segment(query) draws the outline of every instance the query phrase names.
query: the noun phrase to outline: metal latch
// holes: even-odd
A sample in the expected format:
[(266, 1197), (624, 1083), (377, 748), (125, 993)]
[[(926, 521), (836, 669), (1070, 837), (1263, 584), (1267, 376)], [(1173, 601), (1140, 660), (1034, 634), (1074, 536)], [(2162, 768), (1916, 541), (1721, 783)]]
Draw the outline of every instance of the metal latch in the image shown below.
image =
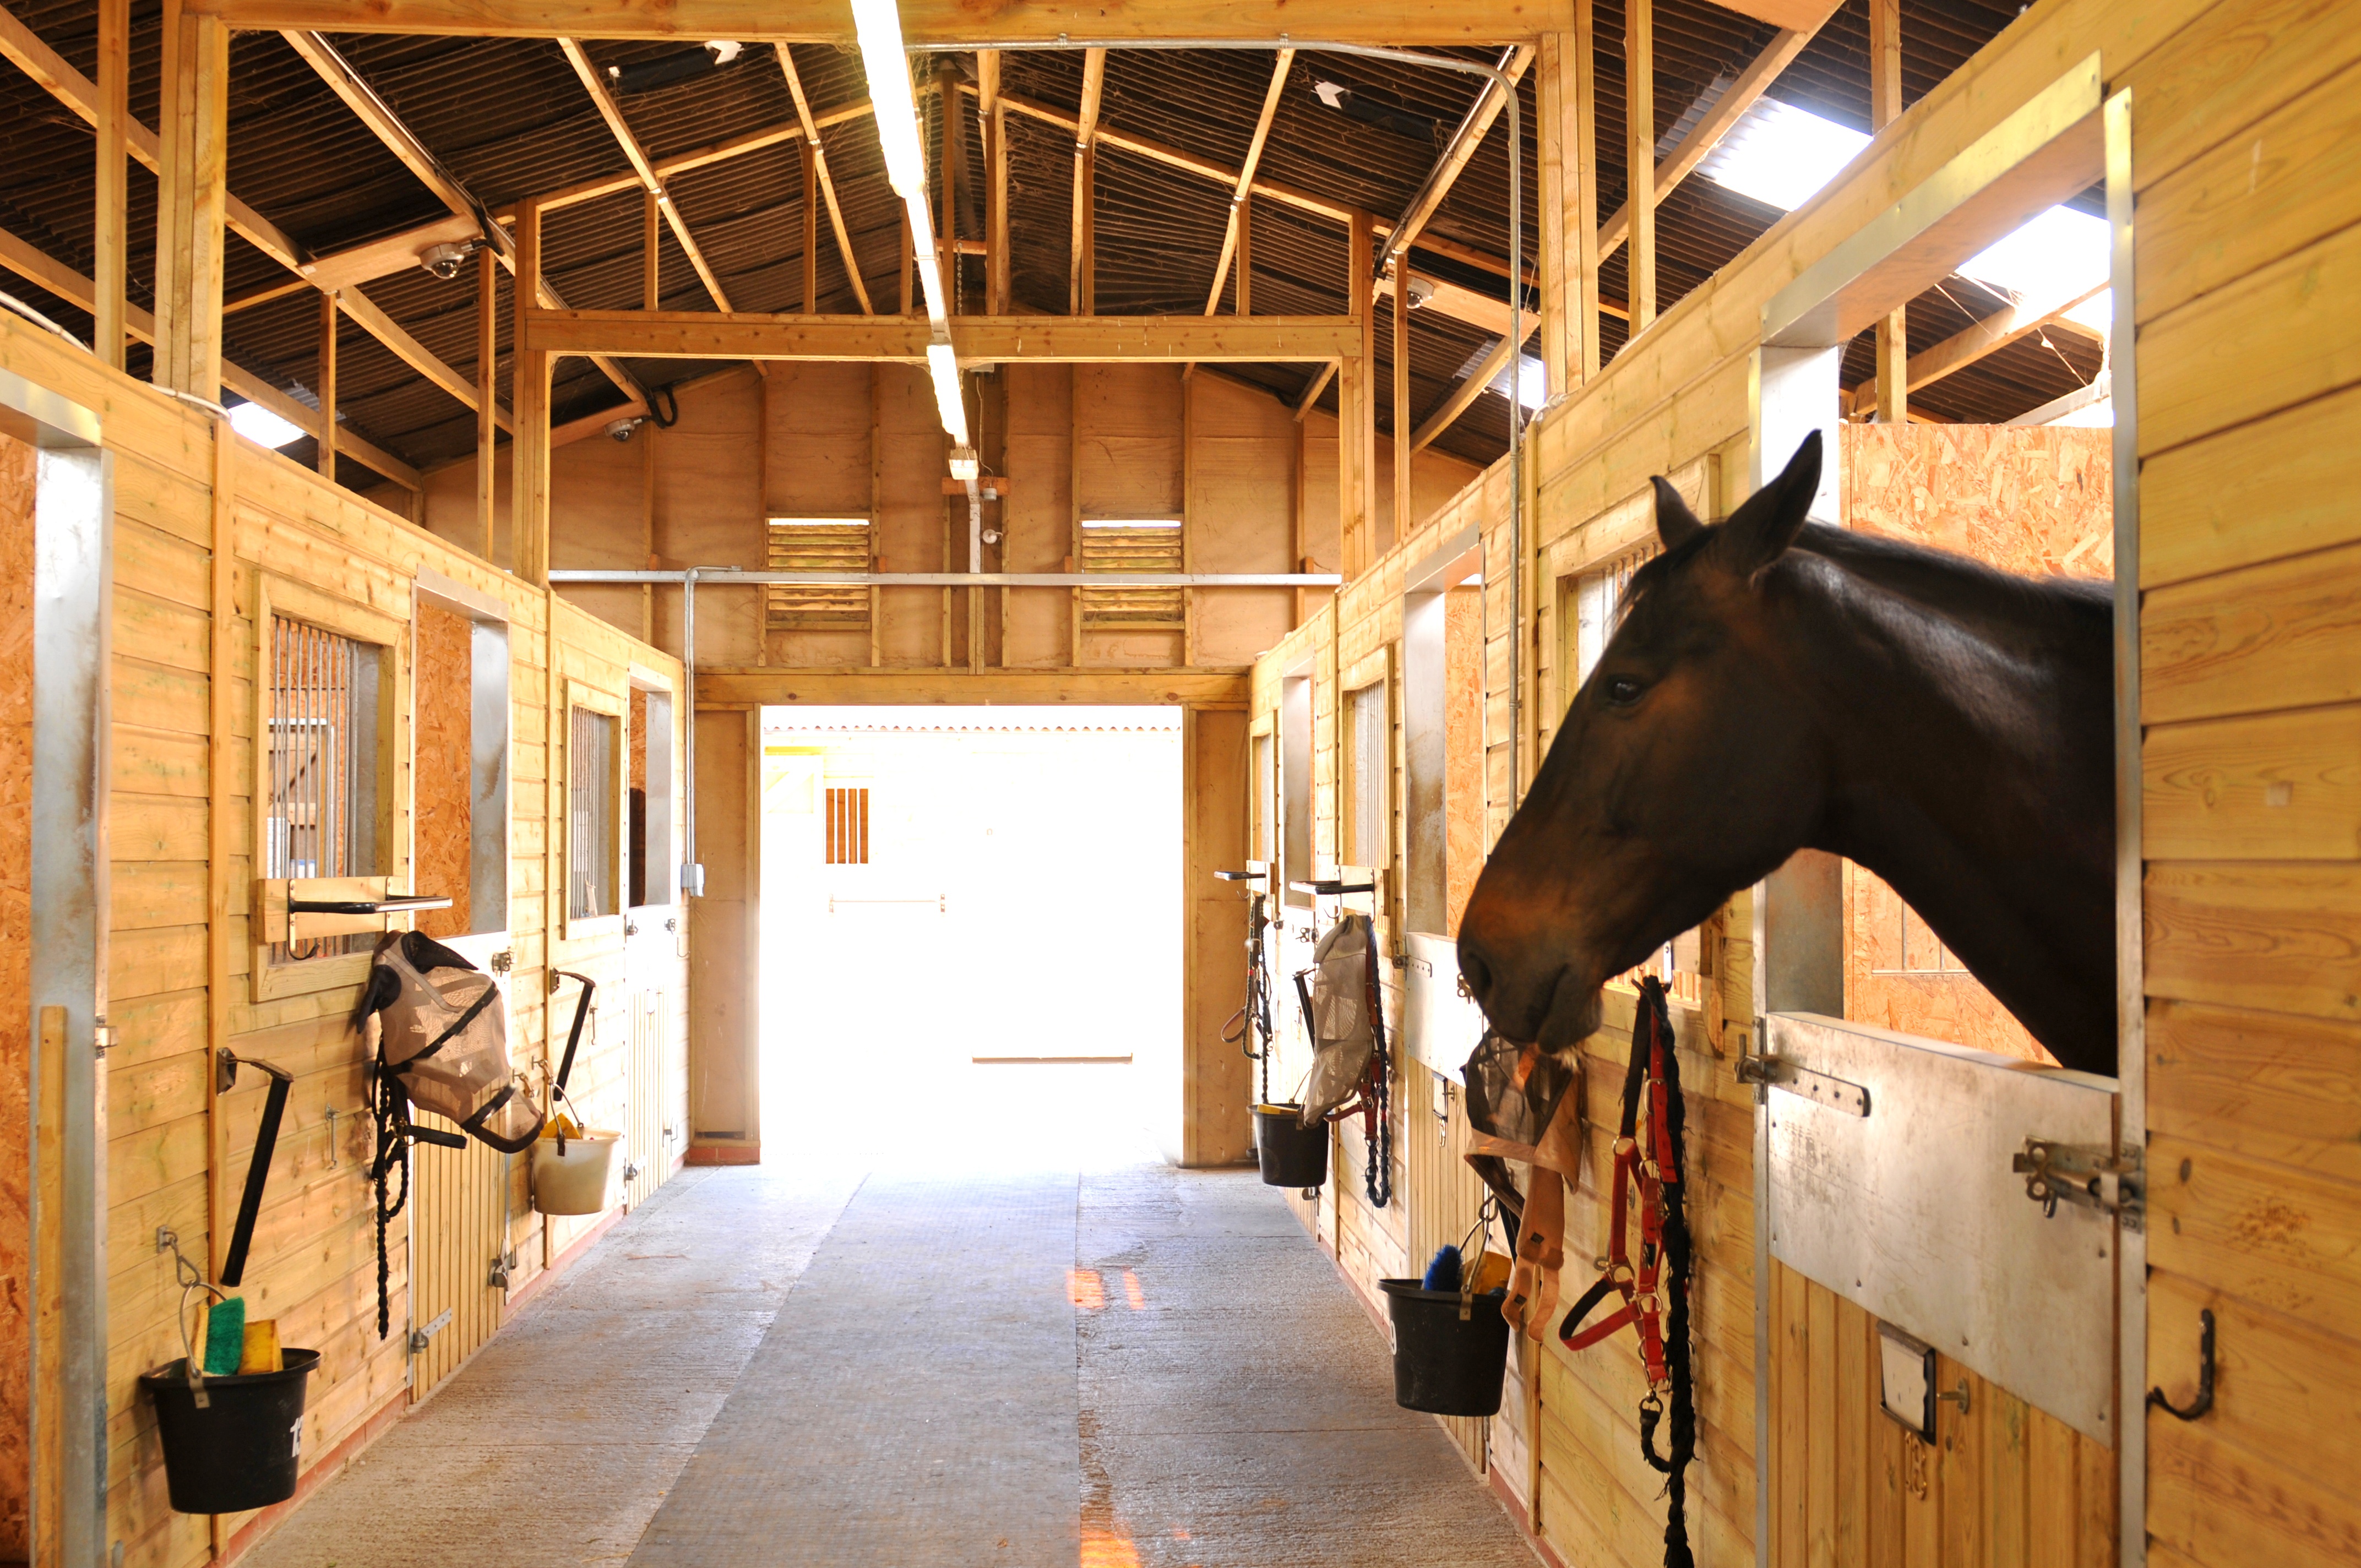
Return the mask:
[(1740, 1082), (1773, 1087), (1849, 1114), (1865, 1118), (1870, 1115), (1870, 1095), (1867, 1087), (1809, 1069), (1781, 1057), (1755, 1054), (1741, 1057), (1735, 1069)]
[(454, 1318), (454, 1309), (446, 1309), (422, 1328), (413, 1328), (408, 1336), (407, 1348), (412, 1354), (423, 1353), (428, 1346), (430, 1340), (451, 1323)]
[(512, 1250), (495, 1258), (490, 1266), (488, 1282), (490, 1288), (506, 1289), (511, 1287), (517, 1262), (517, 1255)]
[(2070, 1145), (2027, 1137), (2022, 1151), (2012, 1157), (2012, 1172), (2026, 1177), (2026, 1196), (2043, 1206), (2045, 1217), (2054, 1217), (2060, 1201), (2116, 1216), (2130, 1229), (2142, 1228), (2145, 1193), (2141, 1150), (2129, 1146), (2119, 1151), (2101, 1146)]
[(514, 954), (512, 948), (504, 948), (491, 954), (489, 961), (490, 970), (495, 973), (505, 974), (511, 972), (514, 961)]

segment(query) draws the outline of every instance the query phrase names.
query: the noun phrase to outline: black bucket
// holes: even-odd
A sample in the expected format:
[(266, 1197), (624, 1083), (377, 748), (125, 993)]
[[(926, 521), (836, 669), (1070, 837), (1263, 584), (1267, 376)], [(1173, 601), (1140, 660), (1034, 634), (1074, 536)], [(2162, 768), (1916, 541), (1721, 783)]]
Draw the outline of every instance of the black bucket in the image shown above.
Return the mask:
[(1415, 1278), (1389, 1278), (1378, 1281), (1388, 1299), (1395, 1339), (1394, 1358), (1397, 1403), (1406, 1409), (1444, 1416), (1489, 1417), (1500, 1409), (1510, 1326), (1499, 1311), (1505, 1293), (1497, 1290), (1474, 1296), (1469, 1319), (1461, 1321), (1459, 1291), (1425, 1290)]
[(237, 1513), (290, 1499), (296, 1490), (307, 1379), (320, 1359), (316, 1350), (286, 1348), (281, 1372), (204, 1377), (209, 1409), (197, 1409), (182, 1359), (137, 1379), (155, 1401), (171, 1505), (175, 1511), (196, 1514)]
[(1314, 1189), (1323, 1186), (1327, 1179), (1329, 1129), (1324, 1120), (1307, 1129), (1300, 1122), (1301, 1106), (1291, 1104), (1257, 1104), (1254, 1109), (1261, 1180), (1268, 1185), (1294, 1189)]

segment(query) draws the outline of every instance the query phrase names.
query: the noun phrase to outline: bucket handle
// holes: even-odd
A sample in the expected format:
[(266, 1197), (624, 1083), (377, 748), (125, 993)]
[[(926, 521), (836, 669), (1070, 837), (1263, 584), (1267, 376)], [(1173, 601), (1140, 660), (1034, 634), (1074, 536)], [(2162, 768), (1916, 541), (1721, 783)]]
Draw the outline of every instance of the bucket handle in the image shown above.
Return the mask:
[(1475, 1220), (1460, 1245), (1461, 1267), (1458, 1318), (1462, 1323), (1472, 1321), (1476, 1280), (1484, 1253), (1484, 1245), (1478, 1245), (1471, 1255), (1470, 1244), (1488, 1244), (1497, 1201), (1488, 1189)]
[(173, 1255), (176, 1277), (182, 1289), (180, 1310), (176, 1315), (184, 1347), (183, 1368), (196, 1409), (209, 1409), (210, 1399), (201, 1365), (194, 1351), (189, 1303), (190, 1292), (203, 1290), (214, 1298), (227, 1299), (227, 1292), (205, 1278), (204, 1275), (180, 1249), (178, 1234), (169, 1227), (159, 1226), (157, 1234), (158, 1251), (169, 1251)]

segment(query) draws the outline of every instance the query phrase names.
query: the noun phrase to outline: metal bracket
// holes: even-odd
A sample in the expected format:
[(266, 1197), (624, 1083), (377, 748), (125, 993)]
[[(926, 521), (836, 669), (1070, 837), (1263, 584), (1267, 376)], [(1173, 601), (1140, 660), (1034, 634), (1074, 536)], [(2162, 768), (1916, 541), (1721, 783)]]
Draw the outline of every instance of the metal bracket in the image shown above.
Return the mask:
[(490, 955), (488, 965), (493, 973), (508, 974), (513, 970), (514, 959), (513, 949), (504, 948)]
[(412, 1355), (424, 1352), (433, 1337), (450, 1324), (454, 1318), (454, 1309), (447, 1308), (422, 1328), (413, 1328), (407, 1338), (407, 1348)]
[(489, 1273), (488, 1286), (491, 1288), (505, 1289), (511, 1287), (512, 1271), (515, 1265), (515, 1256), (512, 1252), (496, 1257), (491, 1264)]
[(1871, 1114), (1870, 1091), (1862, 1085), (1808, 1069), (1781, 1057), (1754, 1054), (1741, 1057), (1736, 1066), (1736, 1076), (1741, 1082), (1773, 1087), (1857, 1117), (1866, 1118)]
[(2097, 1146), (2070, 1145), (2027, 1137), (2023, 1150), (2012, 1157), (2012, 1172), (2026, 1177), (2026, 1197), (2043, 1206), (2045, 1216), (2054, 1216), (2060, 1201), (2114, 1215), (2129, 1229), (2139, 1230), (2144, 1224), (2145, 1190), (2142, 1153), (2136, 1146), (2117, 1151)]

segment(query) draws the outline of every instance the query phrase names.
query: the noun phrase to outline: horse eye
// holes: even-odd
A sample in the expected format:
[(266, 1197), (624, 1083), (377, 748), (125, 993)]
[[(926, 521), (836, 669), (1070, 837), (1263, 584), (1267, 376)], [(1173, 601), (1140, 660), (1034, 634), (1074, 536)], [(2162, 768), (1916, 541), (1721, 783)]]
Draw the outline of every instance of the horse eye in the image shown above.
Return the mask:
[(1637, 701), (1644, 690), (1642, 682), (1627, 677), (1617, 677), (1609, 680), (1605, 688), (1605, 694), (1609, 702), (1616, 706), (1627, 706)]

